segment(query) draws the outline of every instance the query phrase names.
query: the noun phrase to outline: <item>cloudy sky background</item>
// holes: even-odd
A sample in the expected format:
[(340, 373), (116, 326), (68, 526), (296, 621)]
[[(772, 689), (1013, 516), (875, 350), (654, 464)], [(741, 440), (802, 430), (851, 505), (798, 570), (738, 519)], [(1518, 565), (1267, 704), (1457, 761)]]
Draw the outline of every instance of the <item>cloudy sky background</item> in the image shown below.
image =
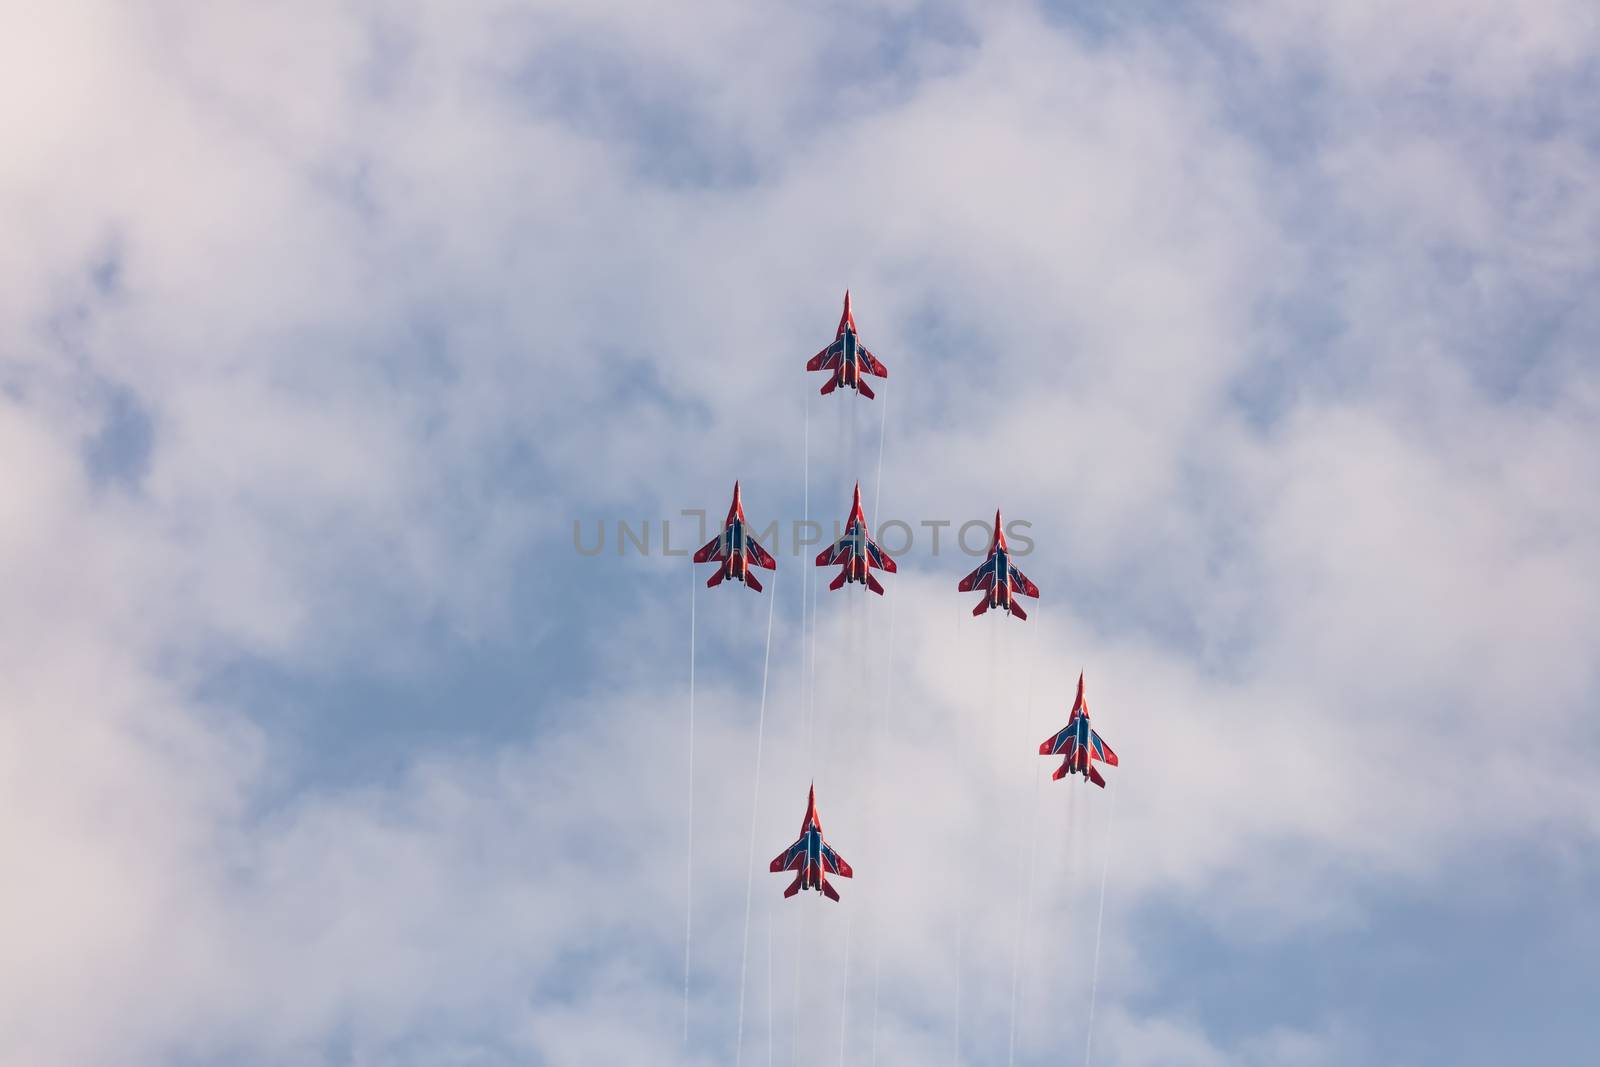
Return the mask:
[[(1600, 600), (1600, 309), (1600, 25), (1589, 3), (1117, 5), (305, 3), (63, 3), (14, 12), (0, 41), (0, 575), (0, 1063), (21, 1065), (762, 1063), (1058, 1063), (1083, 1056), (1092, 984), (1097, 1064), (1578, 1063), (1598, 1045)], [(645, 520), (722, 509), (737, 477), (753, 522), (842, 517), (856, 477), (885, 519), (1026, 518), (1043, 599), (1030, 623), (971, 618), (953, 586), (973, 561), (918, 541), (882, 600), (807, 590), (787, 554), (764, 597), (729, 587), (695, 594), (696, 724), (688, 1043), (684, 1042), (690, 567), (680, 558), (576, 554), (571, 524)], [(830, 838), (857, 868), (840, 904), (782, 899), (764, 864), (792, 838), (813, 775)], [(1049, 780), (1035, 745), (1063, 722), (1081, 669), (1098, 726), (1124, 758), (1105, 793)], [(830, 337), (848, 284), (865, 339), (892, 369), (877, 403), (818, 397), (802, 363)], [(759, 779), (755, 769), (769, 609), (774, 613)]]

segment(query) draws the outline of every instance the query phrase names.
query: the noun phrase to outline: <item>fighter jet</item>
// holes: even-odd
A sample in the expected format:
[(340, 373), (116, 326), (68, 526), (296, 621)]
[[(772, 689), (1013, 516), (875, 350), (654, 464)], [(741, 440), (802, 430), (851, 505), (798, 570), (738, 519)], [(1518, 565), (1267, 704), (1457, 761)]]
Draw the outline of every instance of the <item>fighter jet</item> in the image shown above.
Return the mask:
[(808, 804), (798, 839), (784, 852), (772, 860), (769, 869), (773, 873), (788, 871), (797, 872), (794, 880), (782, 895), (787, 899), (803, 889), (817, 890), (834, 901), (839, 901), (839, 895), (825, 877), (830, 874), (848, 878), (853, 876), (853, 869), (825, 840), (816, 807), (814, 784), (808, 796)]
[(1012, 563), (1006, 542), (1000, 513), (997, 509), (991, 544), (987, 559), (959, 583), (958, 590), (964, 592), (980, 589), (987, 591), (985, 597), (974, 607), (972, 614), (976, 616), (987, 612), (991, 607), (1002, 609), (1025, 621), (1027, 615), (1015, 598), (1018, 593), (1034, 598), (1040, 595), (1038, 588)]
[(747, 531), (740, 486), (736, 480), (732, 500), (723, 531), (694, 554), (694, 563), (718, 562), (722, 565), (706, 582), (707, 587), (715, 587), (725, 579), (733, 579), (744, 583), (751, 589), (759, 592), (764, 588), (750, 569), (752, 565), (775, 571), (776, 561)]
[(1052, 780), (1058, 780), (1071, 773), (1081, 774), (1085, 779), (1104, 789), (1106, 782), (1093, 765), (1093, 761), (1100, 761), (1109, 766), (1117, 766), (1119, 762), (1117, 755), (1090, 726), (1089, 715), (1084, 694), (1084, 679), (1080, 672), (1076, 699), (1067, 726), (1040, 745), (1039, 753), (1046, 756), (1063, 755), (1065, 760), (1052, 776)]
[(888, 378), (887, 368), (868, 350), (860, 344), (851, 306), (851, 299), (848, 289), (844, 298), (844, 306), (835, 341), (811, 358), (806, 367), (806, 371), (830, 370), (833, 374), (819, 391), (825, 396), (841, 385), (851, 387), (870, 400), (876, 395), (862, 377), (863, 373)]
[(881, 596), (885, 590), (871, 572), (872, 568), (878, 568), (890, 573), (897, 573), (897, 564), (871, 537), (863, 512), (860, 487), (858, 482), (854, 490), (853, 504), (842, 538), (816, 556), (816, 566), (842, 565), (841, 573), (830, 583), (830, 590), (839, 590), (847, 581), (860, 583)]

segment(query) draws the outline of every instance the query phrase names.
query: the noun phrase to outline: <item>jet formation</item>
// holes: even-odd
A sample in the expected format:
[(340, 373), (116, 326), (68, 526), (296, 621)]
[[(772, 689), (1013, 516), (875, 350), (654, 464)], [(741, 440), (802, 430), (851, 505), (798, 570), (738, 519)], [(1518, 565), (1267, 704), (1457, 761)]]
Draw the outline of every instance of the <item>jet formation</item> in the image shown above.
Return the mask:
[[(853, 877), (853, 868), (825, 841), (812, 783), (798, 839), (770, 863), (771, 873), (794, 872), (795, 878), (782, 895), (787, 898), (808, 889), (837, 902), (840, 898), (827, 876)], [(976, 617), (992, 610), (1024, 621), (1029, 617), (1017, 598), (1040, 598), (1040, 589), (1016, 566), (1006, 541), (1001, 512), (997, 509), (986, 559), (956, 585), (959, 592), (982, 591), (983, 597), (970, 611)], [(836, 591), (848, 584), (859, 584), (881, 597), (886, 591), (873, 572), (898, 573), (898, 563), (873, 540), (862, 506), (860, 486), (857, 481), (842, 537), (816, 555), (815, 566), (841, 568), (828, 587)], [(749, 532), (738, 481), (722, 531), (693, 555), (695, 564), (718, 564), (705, 585), (711, 588), (731, 579), (758, 593), (764, 588), (751, 568), (776, 570), (776, 560)], [(845, 387), (868, 399), (876, 397), (866, 377), (888, 378), (888, 368), (860, 342), (850, 294), (847, 290), (835, 339), (806, 363), (807, 372), (830, 372), (820, 391), (823, 396)], [(1073, 774), (1103, 789), (1107, 784), (1096, 765), (1118, 766), (1118, 756), (1090, 726), (1082, 672), (1067, 725), (1039, 746), (1039, 755), (1064, 758), (1052, 777), (1056, 781)]]

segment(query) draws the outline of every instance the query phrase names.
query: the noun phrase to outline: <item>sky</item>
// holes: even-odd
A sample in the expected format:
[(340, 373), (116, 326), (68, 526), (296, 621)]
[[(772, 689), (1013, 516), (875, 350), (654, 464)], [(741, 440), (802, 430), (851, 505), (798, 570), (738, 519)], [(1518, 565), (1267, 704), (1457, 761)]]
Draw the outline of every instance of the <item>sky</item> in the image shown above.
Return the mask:
[[(20, 12), (0, 39), (0, 584), (0, 1064), (28, 1065), (972, 1064), (1256, 1065), (1583, 1063), (1600, 1047), (1600, 776), (1600, 364), (1600, 107), (1600, 15), (1586, 2), (1351, 4), (816, 3), (65, 2)], [(883, 598), (828, 589), (785, 539), (765, 592), (706, 587), (680, 550), (740, 480), (752, 524), (842, 520), (858, 480), (874, 526), (896, 518), (917, 532)], [(1029, 526), (1030, 620), (972, 616), (949, 532), (998, 509)], [(829, 839), (856, 869), (837, 904), (783, 890), (765, 864), (792, 840), (813, 780)], [(863, 339), (891, 370), (875, 401), (818, 393), (804, 362), (830, 339), (848, 286)], [(1036, 745), (1064, 724), (1081, 671), (1096, 726), (1122, 757), (1105, 789), (1050, 778)], [(617, 552), (617, 525), (649, 522), (650, 550)], [(598, 555), (577, 551), (574, 528), (612, 537)]]

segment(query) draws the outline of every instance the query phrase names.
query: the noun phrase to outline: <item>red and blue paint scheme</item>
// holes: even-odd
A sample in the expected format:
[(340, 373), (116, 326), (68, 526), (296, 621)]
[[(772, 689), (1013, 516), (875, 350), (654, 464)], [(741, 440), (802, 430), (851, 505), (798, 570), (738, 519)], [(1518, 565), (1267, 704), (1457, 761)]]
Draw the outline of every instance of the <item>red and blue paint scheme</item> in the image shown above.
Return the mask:
[(836, 902), (841, 898), (826, 878), (830, 874), (848, 878), (853, 877), (853, 868), (826, 841), (817, 811), (813, 784), (808, 797), (808, 804), (798, 839), (781, 854), (772, 860), (769, 869), (773, 873), (796, 871), (796, 877), (783, 894), (786, 899), (804, 889), (815, 890)]
[(871, 537), (862, 507), (860, 485), (856, 483), (852, 507), (843, 536), (817, 556), (815, 562), (818, 567), (841, 565), (841, 572), (829, 585), (830, 590), (838, 590), (847, 582), (860, 583), (881, 596), (885, 590), (871, 572), (875, 568), (891, 573), (897, 573), (897, 564)]
[(1090, 726), (1089, 715), (1084, 694), (1084, 678), (1080, 673), (1076, 699), (1067, 726), (1040, 745), (1039, 753), (1046, 756), (1063, 755), (1065, 760), (1052, 776), (1052, 780), (1058, 780), (1074, 772), (1104, 789), (1106, 782), (1093, 765), (1094, 760), (1110, 766), (1117, 766), (1119, 762), (1117, 755)]
[(811, 358), (806, 365), (807, 372), (823, 370), (831, 371), (832, 375), (819, 392), (825, 396), (842, 385), (858, 391), (861, 396), (870, 399), (876, 396), (863, 377), (863, 373), (887, 379), (888, 369), (867, 349), (860, 343), (851, 305), (851, 298), (848, 289), (844, 298), (844, 306), (835, 341)]
[(977, 617), (992, 608), (999, 608), (1022, 620), (1028, 616), (1015, 599), (1018, 593), (1037, 599), (1040, 595), (1038, 587), (1013, 564), (1005, 539), (1001, 515), (997, 509), (991, 544), (986, 560), (959, 583), (958, 590), (964, 592), (980, 589), (985, 591), (985, 597), (974, 607), (972, 614)]
[(726, 518), (724, 530), (696, 552), (693, 559), (696, 564), (714, 562), (722, 564), (706, 583), (707, 587), (715, 587), (727, 578), (742, 582), (756, 592), (764, 588), (750, 569), (752, 565), (771, 570), (776, 568), (775, 559), (749, 534), (742, 502), (740, 486), (736, 480), (731, 507)]

